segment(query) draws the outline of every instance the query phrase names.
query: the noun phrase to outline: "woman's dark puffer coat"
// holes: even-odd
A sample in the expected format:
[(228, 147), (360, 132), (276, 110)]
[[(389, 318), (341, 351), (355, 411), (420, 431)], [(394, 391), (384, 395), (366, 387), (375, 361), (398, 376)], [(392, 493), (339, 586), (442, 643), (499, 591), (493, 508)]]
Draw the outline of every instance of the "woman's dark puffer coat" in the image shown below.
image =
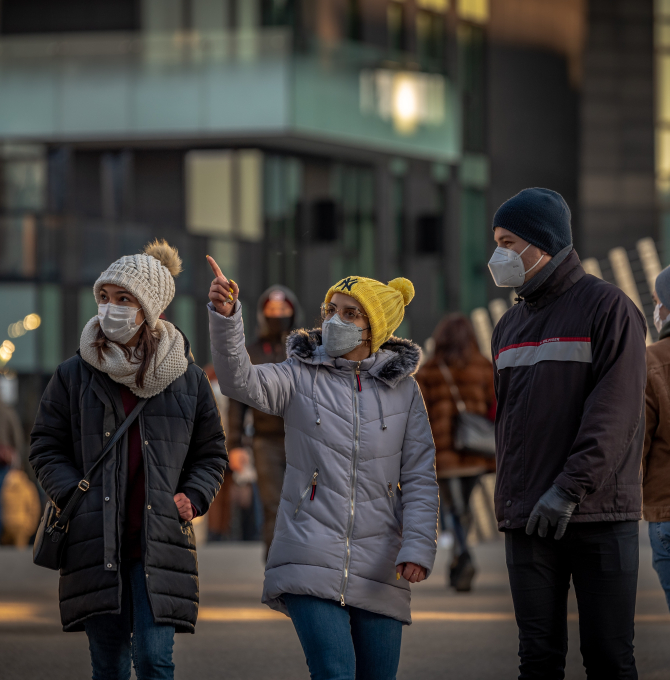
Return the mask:
[[(175, 625), (177, 632), (193, 632), (197, 617), (199, 594), (195, 538), (191, 522), (181, 521), (173, 497), (183, 491), (204, 515), (220, 488), (227, 459), (223, 429), (213, 393), (205, 373), (194, 363), (187, 345), (188, 368), (184, 374), (148, 402), (139, 416), (146, 481), (146, 502), (142, 548), (148, 594), (155, 622)], [(100, 456), (105, 443), (126, 416), (117, 383), (76, 356), (60, 365), (45, 390), (31, 437), (30, 461), (46, 493), (60, 508), (85, 473)], [(92, 615), (121, 613), (120, 552), (127, 483), (127, 432), (104, 462), (102, 475), (98, 472), (71, 522), (61, 570), (59, 593), (62, 624), (66, 632), (84, 630), (84, 621)]]

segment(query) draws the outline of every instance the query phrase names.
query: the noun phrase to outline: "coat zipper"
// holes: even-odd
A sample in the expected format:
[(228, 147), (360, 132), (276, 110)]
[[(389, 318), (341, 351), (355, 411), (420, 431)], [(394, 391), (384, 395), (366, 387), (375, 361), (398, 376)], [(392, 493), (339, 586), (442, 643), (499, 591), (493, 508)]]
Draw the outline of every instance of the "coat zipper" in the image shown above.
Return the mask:
[(340, 592), (340, 602), (341, 606), (345, 606), (344, 594), (348, 583), (351, 553), (351, 543), (353, 532), (354, 522), (357, 470), (357, 461), (359, 450), (360, 424), (360, 411), (359, 392), (361, 391), (360, 376), (360, 362), (358, 362), (355, 372), (355, 378), (353, 386), (354, 404), (354, 446), (352, 458), (352, 468), (350, 494), (350, 510), (348, 528), (346, 538), (346, 548), (345, 563)]
[(312, 491), (310, 500), (314, 500), (316, 489), (317, 479), (319, 472), (318, 468), (316, 468), (309, 483), (304, 490), (301, 495), (297, 506), (294, 512), (294, 518), (297, 516), (304, 501), (311, 488)]
[(149, 576), (147, 571), (146, 558), (146, 553), (148, 545), (148, 520), (149, 490), (148, 457), (145, 435), (143, 413), (140, 413), (138, 418), (139, 422), (143, 463), (145, 475), (145, 500), (143, 512), (144, 516), (144, 550), (142, 556), (143, 571), (145, 572), (145, 580), (148, 600), (154, 621), (157, 620), (154, 610), (148, 582)]

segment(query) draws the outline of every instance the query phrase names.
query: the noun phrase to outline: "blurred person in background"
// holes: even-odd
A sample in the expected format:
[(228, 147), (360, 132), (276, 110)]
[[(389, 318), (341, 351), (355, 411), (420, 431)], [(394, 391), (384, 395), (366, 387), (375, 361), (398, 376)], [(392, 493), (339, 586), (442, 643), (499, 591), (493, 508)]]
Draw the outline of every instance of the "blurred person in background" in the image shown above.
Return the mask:
[[(227, 540), (230, 536), (232, 512), (232, 490), (234, 483), (231, 474), (226, 474), (220, 489), (210, 507), (207, 517), (208, 541), (215, 541)], [(222, 425), (228, 441), (228, 419), (229, 399), (221, 393), (213, 365), (209, 363), (203, 369), (209, 380), (215, 397), (221, 418)], [(227, 469), (231, 468), (230, 451)]]
[(403, 624), (410, 623), (410, 584), (424, 580), (432, 570), (436, 549), (438, 494), (434, 464), (435, 451), (425, 406), (413, 375), (420, 360), (420, 350), (413, 342), (392, 336), (415, 292), (409, 280), (396, 278), (387, 285), (365, 277), (346, 277), (327, 291), (322, 308), (322, 328), (292, 332), (287, 343), (287, 361), (253, 366), (246, 351), (238, 285), (227, 280), (213, 260), (209, 258), (215, 277), (209, 292), (210, 335), (213, 359), (223, 393), (280, 417), (286, 422), (287, 464), (275, 532), (265, 571), (263, 602), (293, 619), (313, 680), (394, 680), (398, 669)]
[(14, 409), (0, 400), (0, 542), (5, 545), (12, 545), (25, 548), (36, 529), (39, 521), (40, 509), (39, 495), (37, 489), (22, 468), (25, 440), (19, 417)]
[(657, 277), (653, 295), (656, 306), (654, 312), (654, 322), (659, 335), (658, 341), (647, 348), (646, 420), (646, 431), (643, 456), (643, 516), (649, 523), (648, 528), (652, 550), (652, 563), (665, 593), (667, 602), (670, 608), (670, 390), (670, 267), (663, 270)]
[(192, 519), (206, 513), (220, 487), (227, 458), (221, 419), (208, 379), (193, 360), (188, 341), (174, 325), (158, 318), (175, 296), (174, 277), (182, 270), (178, 252), (163, 241), (147, 245), (143, 253), (124, 257), (111, 264), (96, 281), (93, 291), (100, 312), (85, 325), (77, 354), (59, 366), (44, 392), (32, 433), (30, 460), (46, 493), (61, 510), (88, 469), (98, 460), (107, 440), (143, 399), (147, 403), (94, 477), (71, 521), (62, 559), (59, 592), (61, 616), (64, 632), (85, 631), (88, 637), (94, 680), (125, 680), (131, 676), (131, 657), (138, 678), (171, 679), (175, 676), (172, 655), (175, 632), (195, 632), (199, 596), (196, 548)]
[[(228, 415), (229, 425), (227, 437), (231, 467), (236, 464), (239, 479), (248, 479), (254, 466), (263, 510), (263, 536), (266, 558), (272, 540), (286, 464), (286, 455), (284, 445), (284, 422), (282, 418), (245, 405), (231, 398)], [(280, 363), (286, 360), (286, 340), (290, 331), (302, 322), (301, 309), (295, 294), (285, 286), (275, 285), (267, 289), (258, 300), (256, 314), (258, 332), (256, 340), (246, 347), (252, 364)], [(249, 409), (253, 415), (251, 445), (253, 453), (253, 465), (248, 450), (244, 447)], [(251, 497), (245, 507), (253, 507)], [(240, 488), (240, 494), (246, 493)]]
[(639, 522), (642, 512), (641, 477), (644, 423), (646, 319), (621, 289), (585, 272), (572, 243), (570, 209), (560, 194), (547, 189), (530, 188), (509, 199), (496, 211), (492, 227), (497, 247), (488, 264), (496, 286), (516, 288), (517, 303), (502, 316), (493, 333), (494, 381), (497, 399), (495, 511), (499, 529), (505, 533), (506, 559), (519, 634), (520, 679), (562, 680), (565, 676), (568, 590), (572, 578), (579, 611), (580, 648), (588, 680), (636, 680), (637, 676), (633, 645), (639, 553)]
[[(495, 419), (495, 404), (492, 365), (480, 352), (475, 333), (470, 320), (459, 312), (445, 317), (434, 331), (434, 354), (420, 369), (416, 377), (425, 401), (436, 449), (436, 468), (443, 509), (451, 514), (454, 530), (454, 557), (449, 567), (448, 580), (452, 588), (460, 592), (470, 592), (476, 569), (466, 542), (471, 524), (470, 497), (481, 475), (495, 470), (495, 459), (459, 452), (454, 449), (454, 437), (458, 411), (448, 380), (450, 374), (468, 411)], [(445, 367), (449, 374), (445, 378)]]

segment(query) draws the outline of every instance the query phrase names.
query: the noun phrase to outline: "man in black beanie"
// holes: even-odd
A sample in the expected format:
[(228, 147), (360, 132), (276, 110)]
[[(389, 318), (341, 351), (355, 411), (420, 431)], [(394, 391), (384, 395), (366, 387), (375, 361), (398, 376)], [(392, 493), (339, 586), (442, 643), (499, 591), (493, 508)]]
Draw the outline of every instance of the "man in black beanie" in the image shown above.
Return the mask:
[(572, 244), (569, 207), (558, 193), (545, 189), (526, 189), (504, 203), (495, 214), (493, 226), (497, 248), (488, 266), (497, 285), (516, 288), (518, 302), (501, 318), (492, 337), (492, 352), (495, 359), (497, 479), (494, 504), (500, 530), (505, 532), (506, 558), (519, 632), (520, 679), (563, 679), (567, 646), (567, 593), (572, 577), (579, 608), (581, 649), (588, 680), (637, 679), (633, 648), (634, 620), (638, 562), (638, 521), (641, 517), (641, 457), (644, 435), (645, 346), (646, 322), (637, 308), (620, 289), (586, 273)]

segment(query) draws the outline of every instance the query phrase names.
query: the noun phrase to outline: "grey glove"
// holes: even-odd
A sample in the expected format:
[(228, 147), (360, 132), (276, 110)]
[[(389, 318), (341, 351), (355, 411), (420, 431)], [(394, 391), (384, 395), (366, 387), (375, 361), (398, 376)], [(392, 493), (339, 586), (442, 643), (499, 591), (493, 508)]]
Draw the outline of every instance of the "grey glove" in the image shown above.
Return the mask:
[(539, 537), (546, 537), (549, 525), (557, 527), (554, 537), (556, 541), (563, 537), (573, 512), (577, 504), (573, 496), (559, 486), (554, 484), (548, 491), (544, 493), (535, 505), (532, 511), (526, 527), (526, 533), (532, 536), (537, 525)]

